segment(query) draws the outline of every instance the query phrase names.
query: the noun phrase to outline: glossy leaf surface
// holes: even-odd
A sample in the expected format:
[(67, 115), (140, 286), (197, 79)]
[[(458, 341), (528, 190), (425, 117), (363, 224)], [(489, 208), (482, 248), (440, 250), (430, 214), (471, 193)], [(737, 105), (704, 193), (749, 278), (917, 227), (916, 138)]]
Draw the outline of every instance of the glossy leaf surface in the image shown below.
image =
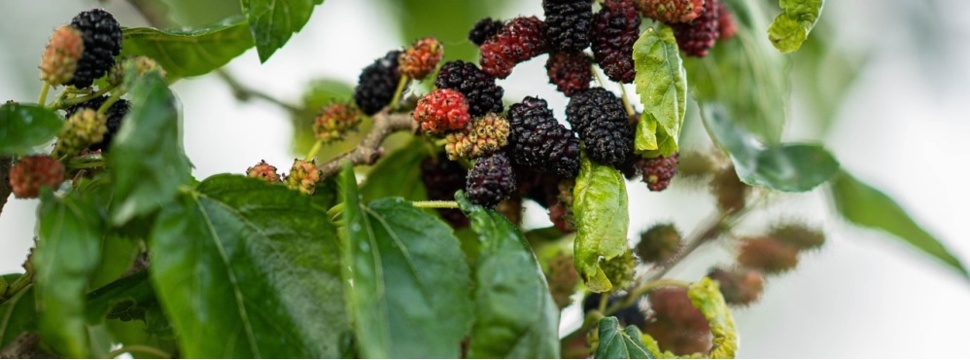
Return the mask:
[(598, 326), (599, 343), (593, 358), (600, 359), (652, 359), (656, 357), (644, 346), (641, 340), (641, 333), (635, 326), (631, 325), (622, 329), (616, 317), (611, 316), (600, 319)]
[(301, 30), (308, 21), (315, 5), (322, 4), (324, 0), (241, 0), (243, 11), (248, 20), (250, 29), (256, 45), (261, 62), (265, 63), (273, 53), (283, 46), (293, 34)]
[(468, 268), (458, 240), (447, 225), (433, 215), (412, 206), (399, 198), (382, 199), (363, 205), (352, 167), (346, 164), (339, 176), (342, 204), (341, 235), (346, 299), (354, 326), (356, 344), (363, 357), (372, 358), (400, 357), (405, 358), (457, 358), (460, 354), (459, 344), (468, 332), (472, 319), (471, 282)]
[(549, 292), (539, 264), (521, 231), (501, 214), (472, 204), (462, 193), (456, 198), (470, 220), (472, 229), (477, 233), (480, 247), (475, 270), (476, 287), (474, 295), (475, 303), (475, 322), (472, 328), (468, 352), (469, 358), (558, 358), (560, 350), (558, 334), (559, 311)]
[(53, 111), (40, 106), (29, 104), (22, 104), (10, 102), (0, 105), (0, 155), (23, 153), (35, 146), (42, 145), (56, 136), (63, 126), (64, 120)]
[(129, 28), (123, 30), (123, 45), (122, 56), (133, 56), (142, 55), (155, 59), (165, 70), (170, 80), (187, 77), (203, 75), (221, 67), (253, 46), (254, 42), (248, 26), (244, 19), (235, 16), (222, 24), (204, 28), (189, 29), (161, 30), (147, 27)]
[(156, 72), (151, 72), (137, 80), (131, 92), (131, 109), (113, 141), (110, 153), (107, 157), (108, 167), (116, 197), (111, 213), (112, 224), (120, 225), (137, 216), (145, 214), (172, 200), (179, 187), (189, 183), (191, 166), (183, 151), (179, 132), (178, 115), (174, 96), (165, 83)]
[(188, 357), (226, 358), (293, 357), (339, 357), (339, 339), (349, 328), (344, 307), (340, 277), (338, 243), (334, 226), (327, 219), (326, 210), (316, 206), (311, 198), (281, 186), (233, 175), (217, 175), (202, 182), (193, 193), (184, 193), (159, 214), (151, 239), (151, 275), (156, 292), (178, 335), (182, 355)]
[(633, 46), (633, 56), (636, 73), (634, 83), (644, 109), (641, 120), (638, 124), (636, 132), (635, 151), (646, 156), (669, 155), (678, 150), (677, 143), (686, 113), (687, 85), (687, 78), (672, 30), (668, 26), (657, 30), (648, 27)]

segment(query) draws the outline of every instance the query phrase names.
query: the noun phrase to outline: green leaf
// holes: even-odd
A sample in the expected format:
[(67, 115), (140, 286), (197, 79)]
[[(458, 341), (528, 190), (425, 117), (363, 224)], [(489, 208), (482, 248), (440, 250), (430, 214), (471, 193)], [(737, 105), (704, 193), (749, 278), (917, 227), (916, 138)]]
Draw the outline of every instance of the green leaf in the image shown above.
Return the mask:
[(928, 232), (911, 218), (906, 211), (891, 198), (879, 190), (857, 179), (850, 174), (843, 171), (832, 180), (831, 185), (832, 197), (838, 211), (846, 220), (858, 226), (877, 229), (884, 231), (895, 236), (899, 239), (932, 257), (946, 264), (969, 280), (970, 274), (958, 258), (953, 255), (942, 242)]
[(85, 197), (79, 192), (71, 192), (63, 198), (56, 197), (49, 191), (44, 191), (38, 217), (39, 236), (32, 260), (36, 273), (34, 278), (37, 306), (40, 313), (39, 328), (42, 338), (62, 354), (71, 357), (88, 357), (90, 349), (85, 324), (85, 306), (84, 299), (90, 276), (100, 263), (102, 237), (105, 225), (91, 197)]
[[(9, 299), (0, 305), (0, 349), (7, 348), (5, 347), (25, 332), (35, 332), (37, 329), (38, 316), (35, 304), (35, 294), (33, 285), (28, 285)], [(8, 283), (12, 283), (16, 280), (21, 277), (21, 274), (12, 274), (2, 276)]]
[[(645, 153), (652, 150), (659, 150), (660, 155), (669, 156), (678, 149), (677, 143), (686, 112), (687, 86), (687, 77), (672, 30), (668, 26), (657, 30), (648, 27), (633, 46), (633, 55), (636, 73), (634, 83), (644, 109), (641, 120), (637, 128), (635, 147), (636, 153)], [(659, 146), (663, 138), (673, 140), (664, 149)]]
[(760, 1), (735, 1), (730, 4), (739, 17), (737, 37), (718, 42), (706, 58), (686, 58), (685, 64), (692, 95), (700, 104), (721, 103), (733, 120), (740, 123), (763, 142), (772, 144), (779, 143), (787, 116), (787, 102), (790, 97), (788, 74), (789, 60), (773, 49), (768, 40), (761, 35), (766, 28), (763, 18), (765, 14)]
[(630, 325), (626, 328), (622, 329), (616, 317), (611, 316), (600, 319), (598, 326), (599, 343), (595, 353), (594, 358), (599, 359), (654, 359), (655, 357), (644, 345), (641, 340), (641, 334), (635, 325)]
[(711, 137), (729, 153), (740, 179), (748, 184), (763, 186), (776, 190), (788, 192), (804, 192), (812, 189), (835, 176), (839, 170), (839, 164), (829, 152), (821, 145), (809, 144), (788, 144), (764, 145), (758, 139), (739, 124), (730, 121), (722, 108), (715, 104), (702, 109), (704, 123)]
[(182, 149), (177, 113), (174, 96), (165, 83), (155, 71), (140, 78), (131, 91), (132, 108), (114, 140), (107, 158), (109, 172), (115, 188), (115, 201), (110, 213), (112, 224), (120, 225), (137, 216), (151, 212), (173, 199), (179, 187), (189, 183), (191, 166)]
[(182, 356), (193, 358), (290, 358), (339, 357), (338, 340), (349, 328), (343, 302), (338, 243), (334, 226), (327, 220), (326, 209), (318, 208), (311, 198), (282, 186), (234, 175), (216, 175), (202, 182), (195, 192), (183, 195), (160, 211), (151, 238), (151, 277), (160, 301), (178, 335)]
[(341, 232), (346, 301), (355, 326), (356, 342), (362, 356), (369, 358), (457, 358), (460, 354), (459, 344), (469, 330), (472, 318), (471, 283), (469, 272), (458, 240), (447, 225), (432, 215), (416, 208), (398, 198), (377, 200), (365, 207), (361, 202), (353, 169), (346, 163), (340, 175), (341, 194), (344, 205)]
[(574, 189), (574, 203), (573, 208), (577, 231), (574, 243), (574, 251), (577, 270), (590, 290), (594, 292), (609, 292), (613, 286), (600, 266), (600, 262), (622, 255), (627, 249), (627, 233), (629, 222), (628, 201), (624, 178), (622, 174), (612, 167), (593, 163), (584, 155), (581, 160), (581, 165)]
[(203, 75), (221, 67), (253, 46), (254, 42), (247, 23), (239, 17), (233, 17), (218, 25), (203, 28), (162, 30), (147, 27), (127, 28), (123, 30), (123, 45), (122, 56), (147, 56), (157, 61), (165, 70), (170, 81), (180, 78)]
[(456, 198), (471, 222), (471, 226), (477, 234), (481, 245), (476, 264), (475, 275), (477, 286), (475, 290), (475, 322), (472, 329), (468, 351), (468, 358), (557, 358), (561, 355), (558, 333), (559, 311), (549, 292), (539, 264), (519, 228), (510, 222), (501, 214), (472, 204), (461, 192)]
[(41, 106), (8, 102), (0, 106), (0, 155), (23, 153), (29, 151), (32, 147), (42, 145), (57, 135), (63, 126), (64, 120), (53, 111)]
[(415, 137), (402, 148), (390, 154), (371, 169), (360, 188), (361, 193), (365, 201), (394, 196), (399, 196), (410, 201), (416, 201), (428, 199), (421, 175), (421, 162), (428, 156), (428, 149), (424, 140)]
[(250, 25), (252, 35), (256, 42), (257, 49), (261, 62), (265, 63), (275, 51), (282, 47), (290, 38), (292, 34), (300, 31), (309, 19), (315, 5), (322, 4), (324, 0), (241, 0), (241, 5)]
[(824, 5), (824, 0), (780, 0), (779, 5), (783, 9), (783, 13), (779, 14), (770, 25), (767, 32), (770, 40), (775, 47), (782, 53), (790, 53), (798, 50), (802, 44), (807, 38), (817, 21)]

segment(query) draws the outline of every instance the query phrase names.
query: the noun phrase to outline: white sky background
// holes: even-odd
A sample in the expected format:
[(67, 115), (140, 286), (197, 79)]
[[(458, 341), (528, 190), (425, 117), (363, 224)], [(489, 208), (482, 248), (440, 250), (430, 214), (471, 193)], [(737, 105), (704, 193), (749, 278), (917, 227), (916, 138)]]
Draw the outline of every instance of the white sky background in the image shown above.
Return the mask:
[[(827, 2), (823, 17), (831, 17), (844, 46), (871, 48), (873, 55), (838, 115), (837, 123), (823, 141), (848, 170), (891, 195), (932, 233), (943, 239), (959, 258), (970, 264), (970, 229), (965, 221), (970, 212), (970, 188), (966, 183), (966, 160), (970, 155), (970, 117), (965, 106), (970, 102), (970, 45), (969, 1), (856, 0)], [(804, 256), (796, 272), (771, 279), (761, 302), (735, 313), (742, 340), (740, 357), (970, 357), (966, 327), (970, 320), (970, 283), (937, 263), (879, 233), (850, 227), (834, 219), (823, 191), (777, 199), (777, 213), (751, 220), (799, 217), (824, 225), (830, 240), (820, 252)], [(360, 69), (391, 48), (399, 47), (394, 20), (375, 5), (375, 0), (330, 0), (316, 10), (308, 25), (262, 66), (253, 49), (231, 63), (229, 68), (242, 82), (296, 103), (306, 83), (314, 77), (330, 77), (353, 83)], [(178, 82), (174, 87), (183, 105), (186, 148), (198, 178), (225, 172), (240, 173), (261, 159), (286, 167), (294, 156), (289, 153), (290, 127), (286, 112), (266, 103), (238, 104), (218, 77), (205, 77)], [(40, 88), (36, 67), (50, 31), (96, 1), (8, 0), (0, 3), (0, 13), (7, 15), (0, 28), (0, 99), (35, 100)], [(676, 187), (661, 195), (648, 193), (643, 185), (633, 184), (631, 188), (631, 238), (656, 221), (672, 219), (683, 229), (689, 229), (712, 208), (702, 191)], [(0, 273), (18, 272), (34, 232), (36, 202), (10, 199), (0, 216)], [(523, 64), (511, 78), (502, 82), (509, 100), (535, 94), (548, 99), (561, 118), (566, 99), (545, 83), (544, 59)], [(675, 269), (670, 276), (692, 281), (705, 273), (710, 264), (730, 260), (729, 248), (709, 245), (706, 251)], [(922, 2), (934, 5), (940, 33), (915, 32), (905, 18), (921, 13)], [(804, 140), (807, 119), (796, 111), (786, 138)], [(518, 2), (519, 8), (498, 16), (506, 18), (519, 14), (541, 14), (540, 0)], [(130, 25), (139, 25), (141, 20), (118, 3), (107, 7)], [(936, 41), (943, 53), (921, 57), (922, 46)], [(755, 232), (764, 227), (764, 222), (748, 221), (747, 231)]]

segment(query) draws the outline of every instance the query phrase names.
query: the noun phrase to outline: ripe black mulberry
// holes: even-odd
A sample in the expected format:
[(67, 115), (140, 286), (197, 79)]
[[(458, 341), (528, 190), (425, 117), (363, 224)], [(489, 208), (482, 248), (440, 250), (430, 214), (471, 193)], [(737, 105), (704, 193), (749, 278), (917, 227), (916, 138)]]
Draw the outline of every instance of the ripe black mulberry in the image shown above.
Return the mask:
[(84, 42), (83, 53), (78, 63), (73, 78), (64, 84), (74, 86), (78, 88), (85, 88), (91, 86), (94, 80), (101, 77), (114, 66), (117, 56), (121, 53), (122, 41), (122, 33), (120, 25), (112, 15), (103, 9), (93, 9), (80, 13), (72, 19), (71, 26), (80, 31)]
[[(456, 192), (464, 188), (466, 182), (467, 170), (458, 162), (449, 160), (440, 152), (436, 158), (430, 156), (424, 159), (421, 164), (421, 177), (429, 200), (437, 200), (452, 201)], [(437, 209), (438, 212), (441, 217), (455, 228), (461, 228), (469, 225), (469, 221), (465, 215), (458, 209)]]
[(370, 65), (364, 68), (359, 77), (358, 83), (354, 92), (354, 99), (358, 106), (365, 114), (369, 116), (378, 112), (391, 102), (401, 76), (398, 66), (398, 61), (401, 51), (395, 50), (389, 52), (383, 57), (376, 60)]
[(720, 35), (719, 30), (719, 13), (717, 9), (718, 0), (707, 0), (704, 5), (704, 10), (702, 14), (691, 22), (685, 23), (676, 23), (670, 24), (679, 48), (688, 56), (699, 57), (705, 57), (713, 46)]
[(499, 32), (505, 24), (501, 21), (490, 18), (485, 18), (478, 21), (470, 31), (468, 35), (469, 40), (477, 46), (481, 46), (485, 41)]
[(493, 207), (516, 191), (516, 185), (511, 163), (506, 155), (502, 153), (495, 153), (478, 159), (466, 178), (466, 189), (469, 199), (477, 204), (489, 207)]
[(570, 100), (566, 110), (567, 120), (577, 132), (585, 147), (588, 156), (593, 160), (602, 164), (620, 168), (633, 150), (633, 131), (622, 103), (617, 97), (607, 90), (602, 88), (593, 88), (576, 94)]
[[(88, 149), (94, 151), (100, 150), (104, 151), (109, 149), (115, 135), (121, 127), (124, 118), (130, 110), (130, 104), (127, 100), (119, 99), (109, 107), (105, 114), (107, 131), (104, 134), (101, 141), (89, 146)], [(70, 118), (78, 111), (84, 109), (98, 110), (108, 99), (107, 95), (102, 97), (95, 98), (83, 103), (74, 105), (66, 109), (66, 118)]]
[(641, 20), (631, 0), (608, 0), (603, 3), (602, 9), (594, 16), (592, 34), (592, 48), (595, 59), (606, 75), (612, 80), (624, 83), (630, 83), (634, 80), (635, 74), (633, 58), (633, 46), (639, 36)]
[(546, 32), (550, 47), (555, 50), (572, 52), (581, 51), (590, 45), (590, 31), (592, 20), (592, 0), (543, 0), (542, 4), (544, 10), (547, 27)]
[(512, 129), (508, 140), (511, 150), (513, 161), (519, 165), (543, 172), (554, 174), (564, 179), (574, 178), (578, 175), (580, 150), (578, 140), (573, 131), (566, 128), (555, 119), (545, 100), (529, 96), (520, 103), (512, 105), (509, 110), (509, 119)]
[(576, 92), (588, 89), (589, 85), (592, 80), (592, 73), (589, 60), (583, 52), (559, 52), (550, 54), (546, 64), (547, 74), (551, 83), (556, 85), (558, 90), (568, 96), (575, 94)]
[(502, 113), (504, 109), (503, 101), (504, 89), (496, 84), (494, 78), (480, 69), (474, 64), (459, 60), (445, 63), (440, 70), (435, 81), (435, 86), (441, 89), (456, 89), (464, 95), (469, 105), (469, 114), (474, 117), (484, 115), (488, 113)]

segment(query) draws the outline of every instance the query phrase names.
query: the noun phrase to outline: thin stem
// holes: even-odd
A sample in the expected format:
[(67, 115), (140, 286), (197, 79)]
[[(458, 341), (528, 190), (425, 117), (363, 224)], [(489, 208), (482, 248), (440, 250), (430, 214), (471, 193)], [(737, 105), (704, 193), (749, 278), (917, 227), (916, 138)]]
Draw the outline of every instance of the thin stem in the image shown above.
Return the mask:
[(12, 283), (9, 284), (4, 293), (0, 294), (0, 304), (4, 303), (15, 296), (21, 291), (27, 288), (32, 284), (33, 276), (32, 272), (27, 272)]
[(409, 81), (409, 77), (402, 75), (400, 79), (396, 89), (390, 105), (391, 110), (397, 108), (399, 102), (404, 89), (406, 85)]
[(598, 307), (598, 311), (605, 314), (606, 309), (609, 302), (608, 301), (610, 297), (611, 293), (607, 292), (608, 293), (601, 294), (600, 303), (599, 301)]
[(455, 209), (459, 208), (458, 202), (452, 201), (430, 200), (428, 201), (412, 201), (411, 204), (415, 207), (419, 208), (436, 209)]
[(114, 93), (98, 108), (97, 113), (101, 115), (105, 114), (110, 107), (120, 99), (120, 98), (125, 92), (119, 91)]
[(55, 109), (59, 109), (65, 107), (81, 103), (97, 98), (114, 89), (116, 86), (112, 85), (100, 89), (96, 92), (82, 96), (65, 99), (62, 99), (63, 95), (67, 93), (67, 91), (62, 92), (60, 97), (51, 103), (48, 107)]
[(230, 88), (237, 100), (247, 102), (253, 98), (257, 98), (274, 104), (281, 107), (290, 112), (297, 113), (303, 109), (283, 101), (265, 93), (249, 87), (242, 84), (224, 69), (218, 69), (214, 71), (219, 77), (223, 79)]
[(112, 351), (108, 354), (108, 358), (115, 358), (123, 354), (128, 353), (139, 353), (151, 355), (160, 358), (168, 359), (172, 358), (172, 355), (164, 351), (150, 346), (144, 345), (126, 345)]
[(605, 87), (605, 82), (604, 80), (597, 70), (595, 65), (590, 65), (590, 70), (595, 77), (595, 79), (597, 83), (600, 87)]
[(46, 102), (49, 90), (50, 90), (51, 84), (48, 82), (46, 80), (43, 84), (39, 98), (38, 103), (38, 105), (42, 106), (47, 103)]
[(629, 99), (628, 94), (623, 84), (618, 84), (620, 85), (621, 93), (621, 99), (623, 103), (627, 113), (629, 116), (633, 116), (635, 113), (635, 111)]
[(321, 149), (323, 145), (323, 140), (317, 140), (311, 148), (304, 160), (306, 161), (310, 161), (315, 158), (317, 154)]
[(602, 312), (607, 316), (621, 310), (626, 307), (630, 306), (642, 296), (656, 289), (663, 287), (686, 287), (690, 284), (682, 281), (666, 279), (659, 279), (642, 285), (630, 291), (627, 297), (621, 302), (615, 304)]

